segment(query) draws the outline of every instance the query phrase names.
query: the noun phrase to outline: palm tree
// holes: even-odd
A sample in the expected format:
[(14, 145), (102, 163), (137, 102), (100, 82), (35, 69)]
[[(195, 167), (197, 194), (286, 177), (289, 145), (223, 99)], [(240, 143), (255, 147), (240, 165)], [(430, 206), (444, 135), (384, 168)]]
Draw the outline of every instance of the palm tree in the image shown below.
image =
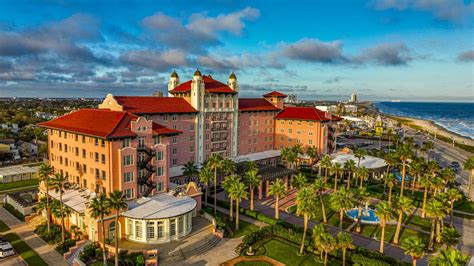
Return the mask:
[(322, 247), (321, 242), (320, 240), (324, 233), (326, 233), (326, 230), (323, 224), (319, 224), (314, 226), (312, 231), (313, 243), (314, 248), (318, 250), (320, 255), (321, 260), (323, 260), (324, 251)]
[(447, 168), (442, 169), (440, 173), (440, 175), (443, 180), (445, 185), (448, 185), (455, 180), (456, 176), (455, 172), (454, 172), (453, 168), (449, 167), (445, 167)]
[(337, 192), (338, 179), (338, 175), (341, 171), (342, 170), (341, 163), (337, 162), (336, 161), (333, 165), (332, 169), (333, 170), (331, 171), (335, 173), (334, 186), (334, 192)]
[(459, 200), (462, 199), (462, 195), (458, 189), (456, 188), (449, 188), (446, 192), (450, 206), (450, 224), (453, 225), (453, 213), (454, 203)]
[(426, 206), (428, 193), (431, 188), (432, 184), (432, 179), (430, 175), (425, 173), (420, 178), (420, 183), (423, 187), (424, 188), (424, 192), (422, 208), (422, 212), (421, 217), (424, 218), (426, 217)]
[(245, 165), (245, 171), (257, 171), (258, 173), (259, 169), (259, 168), (256, 162), (254, 161), (247, 161)]
[(128, 206), (125, 199), (125, 195), (120, 191), (116, 190), (109, 194), (109, 198), (108, 201), (109, 207), (111, 210), (115, 210), (115, 266), (118, 266), (119, 264), (118, 260), (119, 256), (118, 249), (119, 228), (118, 224), (118, 220), (121, 210), (129, 208), (128, 207)]
[(269, 195), (271, 195), (275, 197), (275, 219), (279, 219), (279, 200), (280, 198), (285, 196), (286, 194), (286, 186), (282, 180), (280, 179), (278, 179), (272, 183), (269, 188)]
[(302, 240), (300, 248), (300, 254), (303, 254), (304, 249), (304, 245), (308, 224), (308, 220), (314, 216), (316, 212), (316, 202), (314, 198), (314, 190), (311, 186), (309, 187), (305, 187), (299, 191), (296, 197), (296, 201), (297, 207), (296, 213), (299, 217), (299, 215), (303, 215), (304, 221), (304, 228)]
[(397, 146), (394, 148), (398, 149), (399, 142), (401, 138), (399, 134), (397, 132), (395, 135), (394, 133), (393, 140), (396, 144), (395, 146)]
[(430, 265), (437, 266), (450, 266), (467, 265), (467, 264), (469, 260), (469, 256), (464, 254), (460, 251), (455, 248), (449, 247), (451, 248), (441, 250), (438, 254), (430, 259)]
[(240, 176), (236, 175), (230, 175), (225, 178), (222, 184), (224, 189), (229, 196), (230, 202), (229, 220), (232, 222), (233, 220), (233, 202), (232, 189), (234, 188), (235, 184), (236, 183), (240, 182)]
[(352, 198), (350, 194), (345, 188), (341, 188), (340, 190), (331, 194), (330, 199), (330, 205), (332, 209), (339, 212), (340, 225), (339, 226), (342, 231), (343, 218), (344, 212), (354, 207), (354, 203)]
[(324, 266), (326, 266), (328, 261), (327, 260), (328, 254), (337, 248), (337, 243), (330, 233), (326, 232), (325, 232), (323, 233), (322, 233), (318, 240), (319, 240), (319, 246), (320, 244), (322, 250), (324, 253)]
[(72, 209), (66, 206), (65, 205), (63, 209), (64, 215), (64, 216), (66, 219), (67, 224), (66, 228), (67, 228), (69, 232), (70, 228), (70, 217), (72, 213)]
[(386, 174), (387, 176), (391, 170), (399, 163), (399, 160), (395, 153), (389, 153), (384, 156), (384, 159), (387, 165)]
[(423, 174), (425, 170), (424, 167), (423, 161), (421, 160), (413, 160), (410, 164), (409, 173), (412, 178), (412, 187), (411, 185), (412, 195), (414, 194), (414, 193), (416, 182), (419, 178), (419, 176)]
[(103, 261), (104, 265), (107, 265), (107, 261), (105, 243), (106, 234), (105, 233), (105, 227), (104, 218), (105, 216), (110, 214), (111, 209), (110, 211), (109, 201), (107, 198), (106, 194), (102, 193), (97, 196), (93, 198), (89, 204), (89, 206), (91, 213), (91, 217), (97, 220), (98, 219), (100, 218), (100, 222), (102, 223), (102, 235), (103, 257)]
[(312, 167), (314, 163), (318, 158), (319, 157), (318, 150), (316, 146), (308, 146), (306, 149), (306, 154), (311, 160), (311, 164), (310, 162), (311, 168), (311, 173), (313, 173), (313, 167)]
[(59, 206), (61, 221), (61, 237), (63, 243), (65, 241), (64, 224), (63, 206), (63, 202), (62, 197), (65, 190), (69, 188), (69, 184), (66, 177), (60, 173), (56, 173), (52, 179), (51, 180), (51, 188), (55, 190), (56, 193), (59, 193)]
[(243, 199), (247, 199), (248, 197), (247, 187), (244, 183), (240, 182), (236, 182), (231, 190), (232, 196), (235, 199), (236, 203), (236, 218), (235, 229), (238, 230), (239, 230), (239, 202)]
[(344, 164), (344, 168), (346, 172), (347, 170), (348, 175), (347, 182), (347, 190), (350, 190), (351, 176), (354, 172), (356, 168), (356, 164), (354, 160), (350, 159), (351, 160), (347, 160)]
[(430, 161), (430, 151), (434, 149), (434, 143), (430, 141), (427, 141), (423, 143), (421, 150), (422, 151), (426, 154), (427, 158), (427, 161)]
[(297, 168), (298, 157), (296, 153), (294, 153), (291, 149), (290, 152), (287, 157), (287, 161), (288, 163), (291, 167), (292, 168)]
[(463, 165), (464, 170), (466, 170), (470, 171), (470, 173), (468, 183), (467, 194), (467, 198), (470, 199), (471, 197), (471, 189), (473, 181), (474, 163), (474, 156), (469, 156), (471, 157), (467, 158)]
[(367, 179), (369, 175), (369, 172), (367, 168), (363, 166), (356, 170), (356, 177), (357, 175), (360, 179), (360, 184), (359, 188), (362, 189), (363, 183), (363, 181)]
[(199, 174), (199, 170), (197, 165), (193, 162), (192, 161), (188, 161), (182, 168), (183, 172), (183, 175), (189, 178), (191, 178), (195, 175)]
[(321, 178), (317, 178), (319, 179), (316, 179), (314, 184), (314, 188), (318, 195), (320, 202), (323, 219), (323, 223), (325, 224), (327, 223), (327, 219), (325, 209), (322, 193), (324, 189), (324, 182)]
[(361, 226), (362, 210), (362, 206), (366, 204), (370, 197), (370, 194), (367, 192), (365, 187), (361, 188), (363, 189), (354, 189), (353, 194), (353, 199), (354, 197), (356, 204), (357, 202), (358, 213), (357, 224), (356, 228), (356, 232), (359, 233), (361, 232)]
[(337, 236), (337, 243), (339, 248), (342, 249), (342, 260), (343, 258), (342, 265), (345, 266), (346, 264), (346, 250), (353, 247), (352, 242), (352, 238), (350, 234), (343, 232), (339, 232)]
[(389, 188), (389, 193), (388, 198), (389, 206), (391, 207), (392, 202), (391, 197), (392, 199), (392, 191), (395, 184), (395, 175), (392, 173), (387, 174), (389, 175), (384, 176), (384, 182)]
[(299, 172), (294, 176), (292, 181), (292, 185), (296, 187), (298, 191), (305, 186), (307, 182), (307, 178), (306, 177), (303, 173)]
[(380, 226), (382, 229), (381, 235), (379, 252), (384, 254), (384, 246), (385, 230), (387, 221), (389, 221), (392, 213), (391, 207), (389, 206), (388, 202), (384, 201), (380, 201), (376, 206), (376, 209), (375, 214), (379, 217), (380, 221)]
[(432, 198), (427, 202), (426, 207), (426, 212), (427, 216), (431, 218), (432, 220), (430, 239), (428, 246), (428, 250), (433, 250), (434, 241), (435, 235), (435, 226), (438, 226), (438, 221), (443, 218), (445, 214), (444, 212), (444, 208), (443, 204), (436, 198)]
[(205, 184), (206, 189), (205, 194), (205, 204), (209, 203), (208, 202), (209, 186), (209, 184), (213, 177), (213, 175), (211, 169), (205, 165), (199, 174), (199, 178), (200, 182)]
[(424, 255), (425, 245), (422, 240), (421, 238), (413, 236), (410, 237), (405, 239), (404, 239), (402, 243), (402, 246), (405, 251), (405, 254), (411, 255), (412, 259), (412, 266), (416, 266), (417, 262), (417, 260), (423, 257)]
[(327, 185), (328, 169), (330, 169), (332, 166), (332, 161), (330, 156), (329, 155), (325, 155), (321, 160), (320, 165), (325, 168), (324, 183), (325, 189), (327, 186)]
[(291, 149), (296, 157), (296, 167), (298, 170), (298, 166), (299, 156), (303, 154), (303, 149), (302, 145), (298, 143), (299, 144), (294, 145)]
[(254, 191), (257, 186), (261, 183), (262, 177), (262, 176), (257, 174), (258, 172), (258, 170), (247, 170), (247, 171), (244, 177), (245, 177), (246, 183), (248, 184), (250, 191), (250, 209), (253, 210), (254, 210)]
[(365, 155), (367, 154), (365, 150), (360, 149), (356, 149), (358, 150), (355, 150), (354, 155), (358, 160), (357, 165), (358, 169), (360, 166), (360, 161), (364, 159), (365, 159)]
[(396, 153), (398, 157), (402, 163), (402, 176), (401, 183), (400, 196), (404, 196), (403, 195), (406, 173), (406, 165), (408, 160), (413, 156), (413, 152), (412, 147), (409, 143), (405, 143), (400, 145)]
[(43, 182), (46, 191), (45, 192), (46, 203), (45, 208), (46, 212), (47, 230), (48, 234), (50, 234), (50, 227), (51, 220), (50, 222), (51, 213), (49, 201), (49, 192), (50, 178), (53, 172), (53, 168), (49, 165), (43, 163), (40, 166), (38, 174), (40, 183), (41, 182)]
[(224, 175), (225, 176), (231, 175), (231, 174), (235, 173), (236, 169), (236, 165), (234, 161), (233, 160), (226, 158), (228, 159), (223, 159), (221, 163), (221, 168)]
[(401, 197), (400, 196), (396, 205), (396, 210), (398, 213), (398, 218), (396, 230), (393, 242), (394, 244), (398, 244), (399, 242), (399, 238), (401, 227), (402, 222), (403, 214), (407, 214), (413, 210), (413, 200), (409, 198), (402, 196)]
[(223, 161), (221, 156), (218, 154), (213, 154), (209, 159), (206, 164), (214, 173), (214, 178), (213, 182), (214, 186), (214, 215), (216, 215), (217, 211), (217, 186), (217, 170), (221, 168), (223, 163), (221, 162)]
[(289, 162), (288, 158), (292, 155), (293, 151), (286, 147), (285, 146), (282, 150), (281, 148), (280, 156), (281, 160), (285, 161), (287, 165), (288, 166), (289, 166)]
[(442, 232), (442, 242), (448, 246), (455, 246), (459, 243), (461, 235), (459, 233), (456, 228), (457, 227), (451, 226), (452, 227), (447, 226), (449, 227), (445, 227)]

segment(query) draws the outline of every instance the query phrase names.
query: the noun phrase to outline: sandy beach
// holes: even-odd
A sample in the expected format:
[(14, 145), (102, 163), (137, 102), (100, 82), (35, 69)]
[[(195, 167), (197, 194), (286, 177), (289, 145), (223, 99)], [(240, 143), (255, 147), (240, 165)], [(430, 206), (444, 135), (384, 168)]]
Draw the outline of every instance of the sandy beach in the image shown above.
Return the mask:
[(457, 142), (468, 145), (473, 146), (474, 146), (474, 140), (460, 135), (450, 131), (440, 126), (429, 120), (426, 120), (409, 117), (393, 116), (392, 117), (400, 118), (401, 119), (410, 120), (412, 125), (414, 125), (422, 127), (433, 135), (438, 134), (436, 135), (441, 135), (445, 136), (449, 138), (452, 138)]

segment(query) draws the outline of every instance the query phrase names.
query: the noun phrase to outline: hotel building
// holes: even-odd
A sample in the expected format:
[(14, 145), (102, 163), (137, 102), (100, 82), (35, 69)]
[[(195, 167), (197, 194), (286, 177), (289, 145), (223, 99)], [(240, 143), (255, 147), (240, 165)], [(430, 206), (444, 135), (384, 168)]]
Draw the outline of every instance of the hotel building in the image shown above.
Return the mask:
[[(161, 243), (184, 237), (192, 230), (192, 218), (201, 207), (201, 190), (194, 182), (178, 188), (172, 181), (182, 176), (182, 166), (189, 161), (201, 165), (213, 154), (219, 154), (224, 158), (231, 158), (237, 162), (254, 160), (261, 164), (276, 165), (280, 150), (285, 147), (291, 147), (298, 143), (304, 146), (315, 146), (322, 155), (334, 148), (335, 137), (332, 125), (340, 118), (312, 107), (285, 107), (283, 102), (286, 95), (275, 91), (266, 94), (261, 98), (239, 98), (239, 87), (235, 73), (230, 75), (227, 84), (196, 71), (191, 80), (181, 83), (178, 74), (174, 71), (169, 79), (167, 97), (151, 96), (147, 97), (107, 95), (97, 109), (82, 109), (38, 125), (48, 129), (50, 163), (56, 172), (64, 173), (73, 187), (64, 193), (62, 201), (74, 211), (70, 218), (71, 224), (79, 225), (92, 240), (99, 240), (100, 227), (87, 211), (87, 202), (98, 193), (108, 193), (114, 190), (122, 190), (129, 203), (128, 210), (124, 210), (117, 226), (109, 216), (106, 221), (107, 238), (114, 239), (114, 228), (119, 225), (120, 238), (142, 243)], [(55, 192), (50, 191), (52, 197), (59, 198)], [(39, 194), (44, 195), (45, 191), (42, 186)]]

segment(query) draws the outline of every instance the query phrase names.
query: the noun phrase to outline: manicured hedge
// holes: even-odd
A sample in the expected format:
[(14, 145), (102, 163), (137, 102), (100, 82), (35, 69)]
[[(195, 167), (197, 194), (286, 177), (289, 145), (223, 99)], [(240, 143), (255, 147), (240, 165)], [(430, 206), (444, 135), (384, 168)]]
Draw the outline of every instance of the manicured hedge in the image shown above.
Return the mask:
[(6, 202), (3, 206), (4, 208), (17, 218), (22, 221), (24, 221), (24, 215), (17, 210), (11, 205), (7, 203)]
[(71, 247), (75, 246), (76, 242), (76, 240), (74, 239), (66, 239), (64, 242), (56, 246), (55, 250), (59, 252), (60, 254), (64, 254), (64, 253), (68, 252)]
[(10, 230), (9, 226), (2, 221), (0, 219), (0, 232), (4, 232)]

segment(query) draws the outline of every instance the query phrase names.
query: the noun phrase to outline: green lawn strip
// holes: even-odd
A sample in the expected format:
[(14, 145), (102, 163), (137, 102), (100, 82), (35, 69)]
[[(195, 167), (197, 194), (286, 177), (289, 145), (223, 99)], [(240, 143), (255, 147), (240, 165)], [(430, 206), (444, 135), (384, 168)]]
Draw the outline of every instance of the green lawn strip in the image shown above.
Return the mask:
[(23, 241), (21, 239), (17, 234), (13, 233), (10, 233), (6, 235), (5, 234), (4, 238), (11, 243), (11, 244), (17, 253), (25, 260), (28, 265), (33, 266), (47, 266), (48, 264), (32, 249)]
[(233, 231), (233, 238), (238, 238), (246, 235), (250, 233), (259, 229), (259, 227), (255, 225), (248, 222), (244, 221), (240, 219), (239, 224), (239, 230), (234, 230), (235, 226), (235, 220), (232, 224), (231, 222), (231, 228)]
[(0, 222), (0, 232), (4, 232), (10, 230), (9, 226), (2, 221), (1, 219)]
[(428, 233), (431, 229), (431, 226), (432, 220), (427, 218), (422, 218), (419, 216), (415, 215), (411, 215), (406, 218), (404, 222), (406, 225), (411, 226), (417, 228), (421, 230), (428, 231)]
[(240, 262), (235, 265), (237, 266), (271, 266), (272, 264), (266, 262), (256, 261), (242, 261), (244, 262)]
[(8, 190), (18, 188), (26, 187), (31, 186), (38, 185), (39, 182), (38, 179), (33, 179), (29, 180), (26, 180), (13, 182), (7, 183), (1, 183), (0, 186), (0, 191)]
[[(362, 235), (372, 238), (376, 237), (377, 240), (380, 240), (381, 236), (381, 227), (377, 225), (362, 225)], [(418, 236), (424, 240), (427, 244), (427, 242), (429, 238), (429, 235), (410, 229), (402, 227), (400, 233), (400, 242), (404, 239), (409, 237), (412, 236)], [(385, 231), (385, 242), (391, 242), (393, 241), (396, 229), (396, 225), (387, 225)]]
[(474, 216), (474, 203), (473, 201), (469, 201), (465, 200), (457, 203), (455, 203), (454, 209), (457, 210), (461, 211), (466, 212), (472, 213)]

